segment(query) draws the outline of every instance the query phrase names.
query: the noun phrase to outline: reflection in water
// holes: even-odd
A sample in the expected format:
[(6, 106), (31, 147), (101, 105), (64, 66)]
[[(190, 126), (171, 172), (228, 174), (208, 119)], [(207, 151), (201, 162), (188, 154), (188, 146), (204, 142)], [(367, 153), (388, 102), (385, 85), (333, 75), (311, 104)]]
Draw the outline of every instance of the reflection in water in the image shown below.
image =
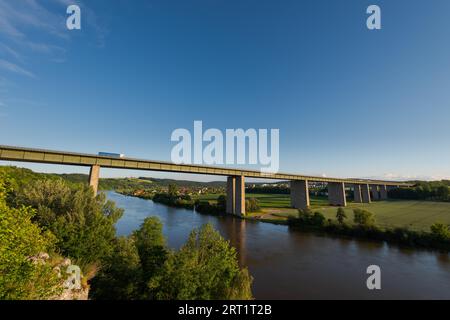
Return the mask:
[(227, 235), (231, 245), (236, 248), (238, 253), (239, 263), (241, 266), (245, 266), (246, 254), (245, 256), (246, 251), (245, 246), (245, 226), (246, 222), (245, 220), (232, 218), (228, 223), (224, 223), (221, 234)]
[[(373, 299), (450, 299), (450, 255), (433, 252), (401, 248), (378, 242), (359, 241), (308, 234), (290, 230), (285, 226), (243, 220), (230, 217), (218, 217), (199, 214), (191, 210), (172, 208), (146, 200), (119, 195), (111, 192), (107, 196), (125, 210), (124, 216), (117, 224), (118, 235), (127, 235), (137, 228), (147, 216), (154, 215), (159, 217), (165, 226), (163, 230), (169, 245), (174, 248), (179, 248), (186, 240), (191, 230), (209, 222), (237, 249), (240, 264), (248, 267), (250, 272), (255, 279), (253, 289), (255, 297), (259, 299)], [(369, 291), (366, 286), (366, 268), (373, 264), (380, 266), (382, 274), (382, 290)]]

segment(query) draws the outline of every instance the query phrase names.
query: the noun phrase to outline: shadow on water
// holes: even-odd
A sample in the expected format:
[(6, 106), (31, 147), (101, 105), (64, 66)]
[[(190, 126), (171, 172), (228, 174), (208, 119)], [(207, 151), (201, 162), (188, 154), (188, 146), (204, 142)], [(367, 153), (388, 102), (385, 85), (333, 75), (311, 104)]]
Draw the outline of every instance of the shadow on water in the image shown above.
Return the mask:
[[(158, 216), (164, 224), (164, 234), (170, 247), (179, 248), (185, 241), (193, 228), (197, 228), (206, 223), (210, 223), (237, 249), (240, 264), (247, 267), (254, 278), (253, 291), (256, 298), (261, 299), (420, 299), (450, 299), (450, 255), (422, 250), (416, 250), (391, 246), (381, 242), (365, 241), (346, 239), (289, 230), (288, 226), (244, 220), (238, 218), (203, 215), (190, 210), (169, 207), (147, 200), (119, 195), (109, 191), (108, 197), (126, 210), (124, 216), (117, 224), (117, 235), (127, 235), (137, 228), (147, 216)], [(367, 277), (366, 268), (374, 264), (380, 266), (382, 274), (382, 290), (368, 290), (366, 284)]]

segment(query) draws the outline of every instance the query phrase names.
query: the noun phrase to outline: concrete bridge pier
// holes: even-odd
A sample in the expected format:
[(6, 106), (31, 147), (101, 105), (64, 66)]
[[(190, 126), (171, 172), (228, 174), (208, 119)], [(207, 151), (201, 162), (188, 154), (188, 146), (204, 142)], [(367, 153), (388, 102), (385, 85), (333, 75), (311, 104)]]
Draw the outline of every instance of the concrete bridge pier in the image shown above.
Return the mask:
[(227, 195), (226, 212), (229, 214), (233, 214), (241, 216), (245, 214), (245, 176), (231, 176), (227, 178)]
[(99, 180), (100, 166), (98, 165), (92, 165), (90, 169), (89, 178), (89, 184), (92, 188), (94, 192), (94, 195), (97, 195), (98, 189)]
[(328, 185), (328, 196), (330, 204), (336, 206), (346, 206), (345, 186), (343, 182), (329, 182)]
[(245, 177), (243, 176), (239, 176), (237, 177), (236, 178), (236, 183), (235, 210), (235, 214), (241, 216), (245, 215), (246, 211), (245, 204)]
[(382, 200), (386, 200), (388, 199), (387, 186), (385, 185), (381, 185), (379, 186), (380, 188), (380, 199)]
[(226, 213), (229, 214), (234, 214), (235, 212), (235, 203), (236, 183), (236, 177), (230, 175), (227, 179), (226, 198)]
[(378, 185), (371, 185), (371, 190), (372, 198), (374, 201), (379, 200), (380, 200), (380, 196), (378, 190)]
[(354, 187), (354, 202), (358, 203), (362, 203), (363, 202), (361, 190), (361, 185), (357, 184), (355, 184)]
[(370, 194), (369, 185), (367, 184), (363, 184), (362, 186), (361, 184), (361, 189), (362, 203), (371, 203), (371, 198)]
[(309, 191), (308, 182), (307, 180), (292, 180), (294, 181), (290, 181), (290, 192), (291, 204), (293, 208), (300, 209), (305, 209), (309, 207), (310, 205)]

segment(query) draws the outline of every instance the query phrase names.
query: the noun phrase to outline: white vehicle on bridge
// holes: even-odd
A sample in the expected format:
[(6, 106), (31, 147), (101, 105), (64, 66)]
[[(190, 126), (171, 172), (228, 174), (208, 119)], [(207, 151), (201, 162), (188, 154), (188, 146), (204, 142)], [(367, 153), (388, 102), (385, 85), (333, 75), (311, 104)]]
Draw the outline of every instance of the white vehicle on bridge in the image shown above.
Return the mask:
[(104, 152), (99, 152), (98, 154), (99, 156), (112, 157), (119, 158), (123, 158), (126, 156), (123, 154), (114, 153)]

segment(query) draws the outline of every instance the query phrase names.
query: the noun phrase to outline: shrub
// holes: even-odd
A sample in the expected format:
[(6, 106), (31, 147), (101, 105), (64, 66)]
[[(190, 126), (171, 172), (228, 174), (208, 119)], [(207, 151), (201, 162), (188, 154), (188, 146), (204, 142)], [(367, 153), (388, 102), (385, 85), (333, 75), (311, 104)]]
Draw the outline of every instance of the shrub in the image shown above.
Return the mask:
[[(162, 224), (158, 217), (147, 217), (144, 221), (139, 230), (134, 232), (134, 237), (136, 246), (142, 266), (143, 280), (146, 283), (152, 280), (152, 278), (156, 277), (160, 271), (167, 257), (168, 252), (166, 248), (166, 243), (162, 231)], [(148, 292), (146, 298), (152, 298), (154, 293)]]
[(299, 209), (298, 212), (298, 217), (296, 218), (289, 218), (289, 222), (290, 224), (306, 226), (315, 226), (319, 227), (325, 225), (326, 219), (322, 213), (320, 212), (314, 212), (314, 213), (308, 208), (306, 209)]
[(144, 287), (143, 283), (141, 262), (139, 256), (133, 237), (121, 237), (114, 240), (114, 249), (110, 256), (106, 258), (102, 267), (96, 276), (91, 280), (91, 289), (89, 294), (90, 298), (102, 300), (127, 300), (140, 299), (142, 295), (142, 291)]
[(373, 213), (363, 209), (357, 208), (353, 210), (354, 214), (354, 223), (359, 225), (360, 226), (374, 226), (375, 224), (375, 217)]
[(433, 237), (438, 240), (446, 240), (450, 239), (450, 230), (449, 226), (446, 225), (441, 223), (434, 223), (430, 228), (432, 237)]
[(55, 238), (50, 232), (45, 232), (32, 222), (34, 211), (30, 208), (23, 207), (15, 209), (6, 205), (5, 198), (7, 191), (4, 184), (4, 177), (0, 177), (0, 300), (7, 299), (48, 299), (60, 293), (62, 288), (56, 272), (54, 272), (51, 265), (31, 260), (42, 253), (52, 252), (54, 248)]
[(337, 210), (336, 217), (337, 221), (341, 224), (343, 224), (345, 219), (347, 218), (347, 216), (345, 212), (344, 208), (340, 207)]
[(205, 214), (212, 214), (219, 215), (224, 214), (226, 209), (221, 206), (213, 204), (211, 204), (207, 201), (201, 201), (197, 199), (195, 205), (195, 210), (200, 213)]
[(255, 212), (260, 210), (259, 203), (257, 199), (255, 198), (250, 198), (245, 201), (246, 212)]
[(325, 223), (326, 218), (325, 218), (323, 214), (319, 212), (315, 212), (311, 219), (311, 224), (315, 226), (323, 226)]
[(17, 205), (30, 206), (36, 210), (36, 214), (33, 220), (46, 230), (50, 230), (56, 237), (58, 246), (62, 254), (76, 260), (78, 264), (88, 264), (98, 262), (104, 257), (109, 256), (112, 250), (112, 242), (115, 238), (115, 223), (123, 215), (123, 210), (116, 208), (114, 203), (106, 200), (106, 195), (100, 194), (96, 198), (88, 186), (80, 185), (75, 189), (71, 189), (63, 180), (39, 180), (31, 183), (17, 194)]
[(298, 212), (298, 219), (299, 219), (301, 223), (302, 221), (305, 222), (309, 221), (312, 215), (313, 215), (312, 211), (308, 208), (306, 209), (299, 209)]
[(226, 203), (227, 199), (225, 195), (220, 195), (217, 199), (217, 206), (221, 211), (225, 212), (226, 210)]
[(161, 299), (238, 299), (252, 299), (251, 288), (252, 279), (246, 269), (240, 270), (238, 263), (236, 250), (214, 230), (212, 226), (208, 224), (197, 230), (192, 231), (187, 242), (178, 252), (170, 254), (165, 264), (158, 285), (157, 299)]

